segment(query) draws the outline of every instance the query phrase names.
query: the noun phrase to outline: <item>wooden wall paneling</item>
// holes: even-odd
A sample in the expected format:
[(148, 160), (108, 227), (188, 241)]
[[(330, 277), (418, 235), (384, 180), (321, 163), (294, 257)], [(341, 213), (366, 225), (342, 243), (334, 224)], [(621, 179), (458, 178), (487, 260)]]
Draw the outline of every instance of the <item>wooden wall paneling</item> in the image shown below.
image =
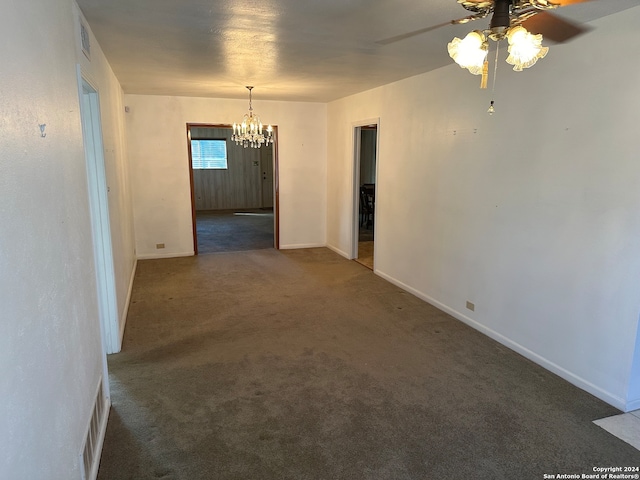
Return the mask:
[(195, 196), (195, 206), (196, 210), (201, 210), (203, 203), (203, 196), (204, 192), (202, 190), (201, 181), (200, 170), (194, 169), (193, 172), (193, 185)]
[(261, 208), (272, 208), (274, 205), (273, 173), (274, 175), (273, 160), (273, 154), (274, 146), (270, 145), (269, 147), (264, 147), (260, 149), (260, 159), (261, 193)]
[(213, 128), (191, 127), (191, 139), (219, 139), (223, 138), (227, 139), (228, 170), (194, 170), (194, 183), (196, 202), (196, 210), (247, 209), (261, 207), (261, 178), (259, 149), (245, 148), (241, 145), (237, 145), (231, 140), (232, 130), (228, 128)]

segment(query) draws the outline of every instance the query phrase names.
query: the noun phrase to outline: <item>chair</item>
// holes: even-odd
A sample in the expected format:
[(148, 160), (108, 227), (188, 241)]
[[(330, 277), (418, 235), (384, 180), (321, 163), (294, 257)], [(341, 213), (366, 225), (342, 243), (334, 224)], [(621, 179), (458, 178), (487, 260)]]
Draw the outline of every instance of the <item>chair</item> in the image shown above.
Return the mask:
[(369, 193), (369, 189), (363, 185), (360, 189), (360, 226), (364, 226), (368, 228), (373, 225), (374, 213), (374, 204), (373, 195)]

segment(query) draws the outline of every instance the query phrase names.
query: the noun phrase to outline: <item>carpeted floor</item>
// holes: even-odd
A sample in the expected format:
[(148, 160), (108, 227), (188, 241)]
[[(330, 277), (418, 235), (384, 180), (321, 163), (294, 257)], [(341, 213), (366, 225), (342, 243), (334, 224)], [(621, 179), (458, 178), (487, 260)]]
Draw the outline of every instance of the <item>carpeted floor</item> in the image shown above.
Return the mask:
[(326, 249), (280, 251), (269, 249), (138, 262), (123, 351), (109, 357), (112, 406), (99, 473), (99, 480), (183, 479), (187, 480), (412, 479), (542, 479), (544, 474), (591, 474), (594, 466), (640, 466), (640, 452), (591, 422), (620, 412), (378, 277), (369, 270)]
[(254, 209), (247, 210), (198, 211), (196, 215), (196, 225), (198, 248), (198, 254), (254, 250), (274, 247), (274, 218), (273, 209)]

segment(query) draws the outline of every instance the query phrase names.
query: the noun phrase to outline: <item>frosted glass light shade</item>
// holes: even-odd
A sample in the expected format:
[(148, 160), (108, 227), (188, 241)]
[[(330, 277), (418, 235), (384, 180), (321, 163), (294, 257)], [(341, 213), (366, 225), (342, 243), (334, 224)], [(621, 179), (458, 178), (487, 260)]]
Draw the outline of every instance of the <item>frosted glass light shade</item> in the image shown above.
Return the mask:
[(514, 66), (512, 70), (521, 71), (534, 65), (538, 59), (543, 58), (548, 52), (548, 48), (541, 45), (542, 39), (542, 35), (536, 35), (529, 33), (523, 26), (518, 26), (508, 29), (507, 38), (509, 44), (508, 49), (509, 55), (506, 62)]
[(482, 32), (478, 31), (472, 31), (463, 39), (455, 37), (448, 45), (448, 51), (451, 58), (463, 68), (468, 69), (473, 75), (482, 75), (483, 65), (488, 52), (488, 47), (486, 38)]

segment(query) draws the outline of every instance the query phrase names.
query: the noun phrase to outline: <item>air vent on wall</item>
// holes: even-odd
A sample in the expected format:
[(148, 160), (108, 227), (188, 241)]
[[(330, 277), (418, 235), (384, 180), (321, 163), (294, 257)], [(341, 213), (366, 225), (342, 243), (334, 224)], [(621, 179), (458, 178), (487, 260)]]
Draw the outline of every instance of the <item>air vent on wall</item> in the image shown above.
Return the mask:
[(91, 51), (89, 30), (81, 18), (79, 22), (80, 24), (80, 36), (81, 46), (83, 53), (90, 61)]
[(105, 397), (102, 382), (102, 378), (100, 380), (96, 394), (92, 413), (86, 433), (84, 446), (81, 455), (81, 480), (94, 480), (97, 476), (97, 472), (104, 434), (106, 429), (107, 411), (108, 410), (107, 401)]

